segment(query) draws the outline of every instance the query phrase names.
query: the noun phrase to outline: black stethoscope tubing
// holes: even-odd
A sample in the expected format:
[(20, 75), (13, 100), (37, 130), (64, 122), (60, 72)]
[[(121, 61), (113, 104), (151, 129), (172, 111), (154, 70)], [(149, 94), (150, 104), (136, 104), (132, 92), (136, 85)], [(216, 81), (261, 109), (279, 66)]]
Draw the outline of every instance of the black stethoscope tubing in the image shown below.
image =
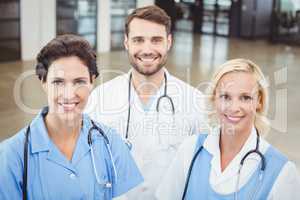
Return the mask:
[[(28, 151), (29, 139), (30, 129), (30, 125), (28, 125), (25, 135), (24, 152), (23, 159), (24, 157), (24, 169), (22, 187), (22, 192), (23, 200), (27, 200), (27, 192), (28, 166)], [(108, 144), (109, 146), (109, 140), (107, 136), (100, 127), (99, 127), (95, 124), (93, 120), (91, 120), (92, 126), (89, 130), (88, 135), (88, 142), (89, 146), (91, 146), (93, 142), (92, 141), (92, 132), (93, 130), (97, 130), (99, 134), (103, 137), (107, 145)]]
[[(127, 122), (125, 138), (127, 140), (128, 146), (132, 146), (128, 140), (128, 136), (131, 112), (131, 88), (132, 74), (131, 72), (129, 76), (128, 87), (128, 109)], [(167, 98), (170, 103), (173, 116), (175, 113), (175, 109), (174, 104), (172, 99), (167, 93), (167, 76), (165, 71), (164, 73), (164, 91), (163, 95), (158, 98), (156, 106), (156, 111), (159, 112), (159, 108), (160, 102), (162, 98)]]
[[(265, 158), (263, 154), (260, 152), (259, 147), (260, 141), (260, 137), (258, 131), (256, 130), (257, 137), (256, 141), (256, 145), (255, 149), (248, 151), (243, 157), (240, 162), (240, 166), (242, 167), (246, 159), (250, 154), (255, 153), (259, 155), (261, 159), (261, 166), (260, 170), (263, 171), (265, 170), (266, 164)], [(185, 198), (188, 187), (189, 182), (192, 170), (196, 159), (199, 154), (202, 150), (203, 149), (203, 145), (201, 145), (201, 146), (196, 152), (193, 157), (190, 165), (189, 168), (186, 180), (182, 197), (182, 200), (186, 199)]]

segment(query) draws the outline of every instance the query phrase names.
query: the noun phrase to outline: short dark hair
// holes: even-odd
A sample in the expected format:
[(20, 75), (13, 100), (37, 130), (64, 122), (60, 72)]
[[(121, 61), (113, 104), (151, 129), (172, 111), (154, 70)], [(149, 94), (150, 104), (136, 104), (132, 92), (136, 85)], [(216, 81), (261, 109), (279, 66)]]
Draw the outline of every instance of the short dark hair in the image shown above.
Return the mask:
[(96, 53), (91, 46), (88, 41), (81, 37), (76, 35), (68, 34), (60, 35), (53, 39), (47, 44), (42, 48), (37, 57), (36, 74), (41, 81), (45, 82), (47, 78), (48, 69), (53, 62), (58, 59), (65, 57), (75, 56), (79, 58), (88, 68), (89, 73), (90, 77), (90, 81), (92, 82), (92, 78), (93, 76), (97, 77), (99, 75), (96, 62), (96, 57), (97, 59)]
[(166, 14), (166, 12), (157, 6), (153, 5), (149, 6), (148, 6), (135, 9), (130, 15), (128, 15), (126, 20), (125, 27), (125, 33), (128, 37), (129, 31), (129, 26), (131, 21), (135, 18), (137, 18), (149, 21), (162, 25), (164, 25), (166, 29), (168, 36), (171, 32), (171, 21), (170, 17)]

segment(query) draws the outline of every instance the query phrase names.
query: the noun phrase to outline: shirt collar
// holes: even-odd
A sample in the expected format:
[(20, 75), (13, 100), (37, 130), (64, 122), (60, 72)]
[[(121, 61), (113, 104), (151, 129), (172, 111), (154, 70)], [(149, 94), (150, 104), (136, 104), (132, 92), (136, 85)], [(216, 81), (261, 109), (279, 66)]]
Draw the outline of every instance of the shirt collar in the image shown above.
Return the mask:
[[(170, 76), (171, 76), (168, 70), (164, 67), (163, 68), (163, 69), (166, 74), (168, 81)], [(127, 72), (126, 77), (129, 79), (130, 74), (132, 73), (133, 69), (132, 68)]]
[(50, 146), (49, 141), (50, 143), (50, 141), (47, 130), (45, 125), (44, 118), (45, 116), (48, 112), (48, 107), (44, 107), (39, 113), (33, 120), (30, 125), (30, 130), (31, 148), (32, 146), (31, 152), (34, 153), (42, 151), (46, 151), (49, 150)]
[[(214, 155), (220, 152), (219, 146), (220, 128), (213, 129), (210, 134), (208, 134), (207, 138), (205, 141), (203, 147), (204, 145), (205, 149), (213, 155)], [(240, 153), (246, 151), (246, 152), (250, 150), (255, 148), (256, 144), (256, 139), (257, 135), (255, 127), (253, 127), (250, 134), (242, 148), (240, 152)]]
[[(44, 151), (49, 151), (51, 147), (50, 142), (51, 142), (48, 133), (45, 123), (44, 118), (48, 112), (48, 107), (44, 107), (39, 113), (33, 120), (30, 125), (30, 135), (31, 145), (32, 147), (31, 152), (34, 153)], [(89, 150), (90, 149), (87, 141), (87, 137), (89, 129), (92, 127), (91, 121), (87, 114), (83, 114), (83, 126), (81, 130), (79, 139), (83, 139), (82, 144), (83, 142), (83, 149), (82, 149), (84, 152)]]
[[(151, 106), (150, 104), (146, 110), (150, 110), (152, 104), (155, 100), (156, 100), (163, 94), (165, 85), (165, 81), (163, 79), (163, 82), (159, 89), (157, 91), (151, 98), (152, 98), (151, 101), (152, 101)], [(132, 99), (137, 98), (139, 99), (138, 95), (135, 90), (133, 84), (131, 80), (131, 84), (130, 87), (134, 89), (131, 89), (131, 93), (132, 97), (131, 97)], [(167, 81), (167, 85), (169, 80), (170, 81), (171, 76), (167, 69), (164, 66), (163, 68), (165, 75), (166, 73)], [(125, 74), (126, 80), (128, 80), (129, 82), (129, 77), (131, 74), (133, 70), (132, 68), (127, 72), (129, 73)], [(140, 107), (144, 109), (145, 111), (144, 106), (139, 100), (140, 104)]]
[(90, 151), (90, 147), (88, 143), (88, 135), (89, 131), (92, 127), (91, 119), (89, 118), (87, 114), (83, 114), (83, 122), (82, 127), (79, 138), (78, 139), (75, 151), (74, 152), (72, 160), (73, 164), (75, 164), (79, 162), (85, 155), (87, 153)]
[[(220, 172), (221, 171), (220, 158), (220, 149), (219, 145), (220, 129), (216, 127), (207, 137), (207, 138), (204, 143), (203, 146), (212, 156), (212, 160), (211, 161), (212, 167), (216, 170)], [(253, 127), (250, 134), (245, 143), (240, 151), (231, 162), (231, 164), (227, 166), (229, 167), (236, 166), (235, 163), (239, 164), (240, 161), (245, 154), (256, 147), (256, 136), (257, 138), (255, 126)]]

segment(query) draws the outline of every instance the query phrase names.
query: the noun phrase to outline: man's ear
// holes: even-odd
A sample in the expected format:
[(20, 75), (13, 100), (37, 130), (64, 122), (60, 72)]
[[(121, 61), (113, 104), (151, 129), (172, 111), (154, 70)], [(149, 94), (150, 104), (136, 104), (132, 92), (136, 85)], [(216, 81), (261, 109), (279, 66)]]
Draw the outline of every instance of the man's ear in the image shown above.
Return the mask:
[(172, 45), (173, 39), (172, 34), (168, 34), (167, 39), (167, 48), (169, 51)]
[(125, 33), (124, 36), (124, 42), (123, 43), (126, 50), (128, 50), (128, 37)]

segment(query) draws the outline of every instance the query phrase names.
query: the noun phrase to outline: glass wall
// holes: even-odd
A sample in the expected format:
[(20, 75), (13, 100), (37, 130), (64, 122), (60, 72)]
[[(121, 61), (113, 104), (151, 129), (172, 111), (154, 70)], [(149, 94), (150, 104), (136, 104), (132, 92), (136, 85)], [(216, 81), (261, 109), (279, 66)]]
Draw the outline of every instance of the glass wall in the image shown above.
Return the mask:
[(202, 32), (205, 33), (217, 35), (228, 36), (229, 34), (229, 24), (231, 4), (231, 0), (204, 0), (203, 3), (203, 17)]
[(123, 48), (124, 30), (125, 21), (128, 14), (129, 14), (133, 11), (132, 10), (136, 8), (136, 0), (112, 0), (111, 3), (111, 48), (114, 49), (121, 49)]
[(178, 31), (193, 31), (196, 33), (201, 33), (217, 35), (224, 36), (229, 36), (230, 20), (230, 16), (232, 1), (230, 0), (180, 0), (182, 1), (177, 0), (176, 5), (177, 14), (176, 29)]
[(300, 0), (275, 0), (274, 2), (272, 16), (272, 23), (271, 40), (274, 42), (284, 42), (286, 43), (300, 45)]
[(20, 1), (18, 0), (1, 0), (0, 3), (0, 38), (0, 61), (8, 61), (19, 60), (21, 56), (20, 37)]
[(77, 34), (82, 36), (89, 41), (92, 46), (96, 49), (97, 41), (97, 0), (57, 0), (57, 35), (68, 33)]

